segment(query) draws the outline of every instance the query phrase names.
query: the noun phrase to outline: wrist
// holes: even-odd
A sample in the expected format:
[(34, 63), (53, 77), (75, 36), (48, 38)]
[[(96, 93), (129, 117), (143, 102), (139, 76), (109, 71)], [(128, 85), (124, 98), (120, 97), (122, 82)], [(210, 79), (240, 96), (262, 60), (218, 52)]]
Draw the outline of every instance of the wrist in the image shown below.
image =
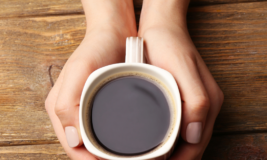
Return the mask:
[(82, 0), (82, 2), (86, 18), (87, 25), (86, 34), (86, 35), (92, 31), (93, 30), (118, 31), (120, 34), (130, 36), (136, 36), (136, 26), (134, 9), (132, 0), (120, 1), (122, 0), (111, 0), (113, 1), (107, 0)]
[(139, 30), (139, 34), (143, 32), (147, 29), (149, 28), (162, 27), (167, 28), (165, 27), (172, 28), (179, 27), (183, 29), (187, 29), (186, 16), (189, 3), (189, 0), (167, 0), (169, 1), (161, 0), (154, 1), (152, 0), (144, 0), (141, 14)]

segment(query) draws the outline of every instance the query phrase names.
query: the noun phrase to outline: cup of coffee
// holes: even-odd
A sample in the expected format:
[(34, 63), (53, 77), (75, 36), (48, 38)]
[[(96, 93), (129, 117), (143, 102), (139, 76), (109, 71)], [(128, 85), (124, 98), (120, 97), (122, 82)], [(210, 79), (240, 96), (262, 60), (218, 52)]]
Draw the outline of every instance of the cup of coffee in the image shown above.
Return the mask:
[(172, 152), (179, 135), (181, 118), (181, 101), (178, 87), (174, 78), (169, 72), (158, 67), (144, 63), (143, 46), (143, 39), (138, 37), (128, 37), (126, 41), (126, 59), (125, 63), (114, 64), (100, 68), (92, 73), (88, 78), (83, 89), (80, 101), (80, 105), (79, 118), (81, 135), (85, 146), (87, 150), (100, 159), (107, 160), (166, 160)]

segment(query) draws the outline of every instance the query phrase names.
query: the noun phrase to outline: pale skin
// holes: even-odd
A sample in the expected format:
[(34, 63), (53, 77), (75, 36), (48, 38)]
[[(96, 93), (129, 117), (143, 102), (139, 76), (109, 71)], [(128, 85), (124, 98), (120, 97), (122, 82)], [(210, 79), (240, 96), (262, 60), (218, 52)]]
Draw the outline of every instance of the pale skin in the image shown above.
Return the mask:
[[(223, 94), (216, 82), (209, 71), (189, 36), (186, 24), (186, 14), (189, 2), (188, 0), (144, 0), (139, 29), (137, 33), (132, 0), (127, 0), (123, 1), (119, 0), (82, 0), (87, 23), (87, 28), (85, 37), (80, 45), (69, 58), (49, 94), (45, 102), (45, 106), (50, 118), (57, 136), (61, 144), (69, 157), (75, 160), (97, 160), (94, 156), (84, 148), (80, 133), (78, 116), (80, 96), (85, 82), (87, 78), (93, 71), (106, 65), (123, 62), (125, 55), (125, 43), (126, 37), (135, 36), (143, 37), (145, 42), (145, 55), (148, 63), (162, 68), (172, 73), (176, 80), (180, 90), (182, 102), (182, 113), (181, 136), (183, 140), (179, 145), (170, 158), (172, 160), (188, 160), (201, 159), (211, 137), (214, 123), (223, 101)], [(68, 126), (72, 126), (76, 128), (78, 135), (78, 140), (77, 145), (69, 147), (64, 128)], [(199, 132), (200, 137), (196, 139), (187, 132), (189, 124), (195, 121), (201, 126)]]

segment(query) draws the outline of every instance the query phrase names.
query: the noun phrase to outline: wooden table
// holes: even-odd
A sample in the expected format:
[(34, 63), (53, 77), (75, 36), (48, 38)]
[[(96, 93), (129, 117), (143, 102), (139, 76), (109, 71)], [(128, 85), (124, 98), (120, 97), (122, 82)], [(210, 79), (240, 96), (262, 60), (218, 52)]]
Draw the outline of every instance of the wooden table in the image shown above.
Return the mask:
[[(0, 0), (0, 159), (69, 159), (60, 145), (44, 107), (45, 98), (56, 80), (65, 62), (82, 40), (85, 33), (86, 23), (80, 0)], [(193, 0), (188, 13), (188, 26), (192, 38), (203, 58), (225, 95), (225, 100), (215, 125), (212, 139), (202, 159), (221, 160), (267, 160), (267, 2), (260, 0)], [(135, 0), (135, 8), (138, 22), (142, 1)]]

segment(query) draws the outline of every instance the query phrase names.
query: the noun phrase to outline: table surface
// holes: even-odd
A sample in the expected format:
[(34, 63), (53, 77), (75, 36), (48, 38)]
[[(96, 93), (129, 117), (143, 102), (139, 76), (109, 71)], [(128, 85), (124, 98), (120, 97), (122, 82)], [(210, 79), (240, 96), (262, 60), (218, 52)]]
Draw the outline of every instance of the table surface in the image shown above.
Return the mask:
[[(0, 159), (69, 159), (60, 145), (44, 107), (45, 98), (56, 80), (65, 62), (82, 40), (85, 34), (86, 22), (80, 0), (0, 0)], [(260, 159), (267, 160), (267, 34), (267, 2), (260, 0), (193, 0), (188, 11), (188, 26), (191, 37), (212, 74), (225, 94), (225, 100), (215, 125), (212, 139), (202, 159), (221, 160), (227, 159), (234, 160)], [(142, 0), (134, 0), (137, 21), (138, 23), (142, 4)]]

